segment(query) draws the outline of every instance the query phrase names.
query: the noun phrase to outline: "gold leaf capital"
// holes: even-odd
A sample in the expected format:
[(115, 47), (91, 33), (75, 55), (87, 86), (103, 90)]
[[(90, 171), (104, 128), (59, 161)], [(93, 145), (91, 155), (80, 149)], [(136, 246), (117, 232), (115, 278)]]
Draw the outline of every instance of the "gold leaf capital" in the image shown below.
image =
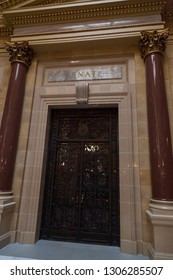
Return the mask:
[(163, 54), (166, 48), (166, 42), (169, 35), (169, 30), (167, 29), (163, 29), (165, 30), (144, 31), (141, 32), (141, 37), (139, 43), (139, 45), (141, 53), (142, 58), (145, 59), (146, 56), (151, 53), (155, 52), (159, 52)]
[(29, 45), (27, 41), (23, 41), (25, 42), (18, 42), (20, 43), (15, 42), (15, 43), (8, 42), (4, 43), (6, 44), (5, 50), (6, 49), (10, 56), (9, 61), (13, 62), (17, 61), (26, 64), (28, 68), (29, 67), (31, 63), (33, 55), (33, 51), (31, 47)]

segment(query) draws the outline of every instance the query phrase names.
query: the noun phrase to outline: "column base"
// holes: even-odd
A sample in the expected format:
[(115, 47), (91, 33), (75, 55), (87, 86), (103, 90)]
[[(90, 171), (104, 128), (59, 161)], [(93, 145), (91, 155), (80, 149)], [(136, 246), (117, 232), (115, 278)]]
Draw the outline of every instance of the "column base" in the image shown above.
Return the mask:
[(147, 217), (149, 221), (151, 224), (151, 243), (149, 246), (149, 258), (151, 259), (162, 260), (173, 260), (173, 201), (163, 201), (155, 200), (151, 199), (149, 206), (149, 208), (146, 212)]
[(12, 192), (0, 192), (0, 248), (4, 247), (5, 246), (10, 243), (11, 239), (11, 230), (10, 232), (11, 220), (12, 216), (15, 206), (14, 198), (12, 194)]

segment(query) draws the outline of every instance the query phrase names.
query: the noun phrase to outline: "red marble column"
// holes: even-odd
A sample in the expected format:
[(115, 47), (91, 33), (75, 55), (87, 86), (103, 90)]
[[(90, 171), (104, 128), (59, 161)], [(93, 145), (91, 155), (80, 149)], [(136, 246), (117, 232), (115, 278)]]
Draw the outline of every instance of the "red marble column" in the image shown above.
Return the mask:
[(19, 44), (8, 44), (6, 48), (10, 55), (10, 59), (12, 65), (8, 88), (6, 98), (2, 119), (0, 131), (0, 192), (7, 192), (11, 191), (17, 149), (20, 125), (23, 103), (25, 88), (26, 76), (28, 68), (31, 62), (32, 56), (32, 51), (29, 47), (27, 41)]
[(152, 198), (156, 200), (160, 200), (169, 201), (173, 200), (173, 161), (171, 140), (170, 127), (166, 94), (165, 83), (163, 68), (163, 53), (166, 47), (166, 40), (168, 36), (168, 30), (162, 30), (164, 31), (144, 32), (142, 34), (140, 44), (142, 56), (144, 58), (146, 69), (146, 78), (147, 100), (148, 121), (149, 141), (150, 155), (151, 171), (152, 193)]

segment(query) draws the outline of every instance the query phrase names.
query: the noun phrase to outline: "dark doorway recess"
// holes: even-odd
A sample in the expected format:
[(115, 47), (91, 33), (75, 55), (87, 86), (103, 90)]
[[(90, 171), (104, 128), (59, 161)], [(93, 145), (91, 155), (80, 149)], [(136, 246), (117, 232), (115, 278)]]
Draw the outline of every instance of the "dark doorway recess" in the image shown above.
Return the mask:
[(118, 108), (91, 108), (89, 109), (52, 109), (50, 119), (50, 128), (47, 153), (47, 159), (44, 192), (40, 238), (43, 239), (69, 241), (113, 245), (119, 246), (120, 233), (119, 189), (119, 171), (118, 134)]

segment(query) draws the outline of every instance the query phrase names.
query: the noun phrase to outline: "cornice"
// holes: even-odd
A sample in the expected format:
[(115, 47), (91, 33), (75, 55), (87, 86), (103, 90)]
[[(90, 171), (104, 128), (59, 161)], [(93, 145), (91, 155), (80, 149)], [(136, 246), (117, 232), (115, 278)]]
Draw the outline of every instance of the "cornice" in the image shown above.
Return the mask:
[(10, 25), (14, 27), (19, 26), (40, 24), (51, 23), (55, 23), (73, 22), (91, 20), (98, 20), (108, 18), (114, 18), (132, 15), (142, 15), (147, 14), (162, 13), (164, 0), (144, 1), (138, 3), (135, 1), (129, 1), (133, 3), (127, 5), (128, 1), (124, 2), (106, 1), (95, 1), (80, 3), (81, 2), (64, 4), (31, 7), (16, 9), (7, 10), (3, 11), (3, 16), (6, 22)]
[[(2, 5), (1, 4), (2, 9), (0, 23), (0, 37), (7, 37), (13, 34), (13, 30), (18, 27), (31, 26), (33, 27), (37, 25), (70, 23), (77, 22), (98, 21), (102, 20), (111, 19), (123, 18), (133, 16), (133, 17), (138, 16), (148, 15), (161, 14), (165, 6), (165, 0), (133, 0), (124, 2), (120, 1), (116, 2), (112, 0), (83, 1), (55, 0), (30, 0), (26, 1), (20, 0), (10, 0)], [(12, 5), (7, 10), (4, 5)], [(46, 5), (49, 1), (51, 4)], [(54, 1), (59, 2), (57, 3), (53, 3)], [(23, 2), (23, 7), (21, 6)], [(28, 5), (33, 5), (31, 7)]]

